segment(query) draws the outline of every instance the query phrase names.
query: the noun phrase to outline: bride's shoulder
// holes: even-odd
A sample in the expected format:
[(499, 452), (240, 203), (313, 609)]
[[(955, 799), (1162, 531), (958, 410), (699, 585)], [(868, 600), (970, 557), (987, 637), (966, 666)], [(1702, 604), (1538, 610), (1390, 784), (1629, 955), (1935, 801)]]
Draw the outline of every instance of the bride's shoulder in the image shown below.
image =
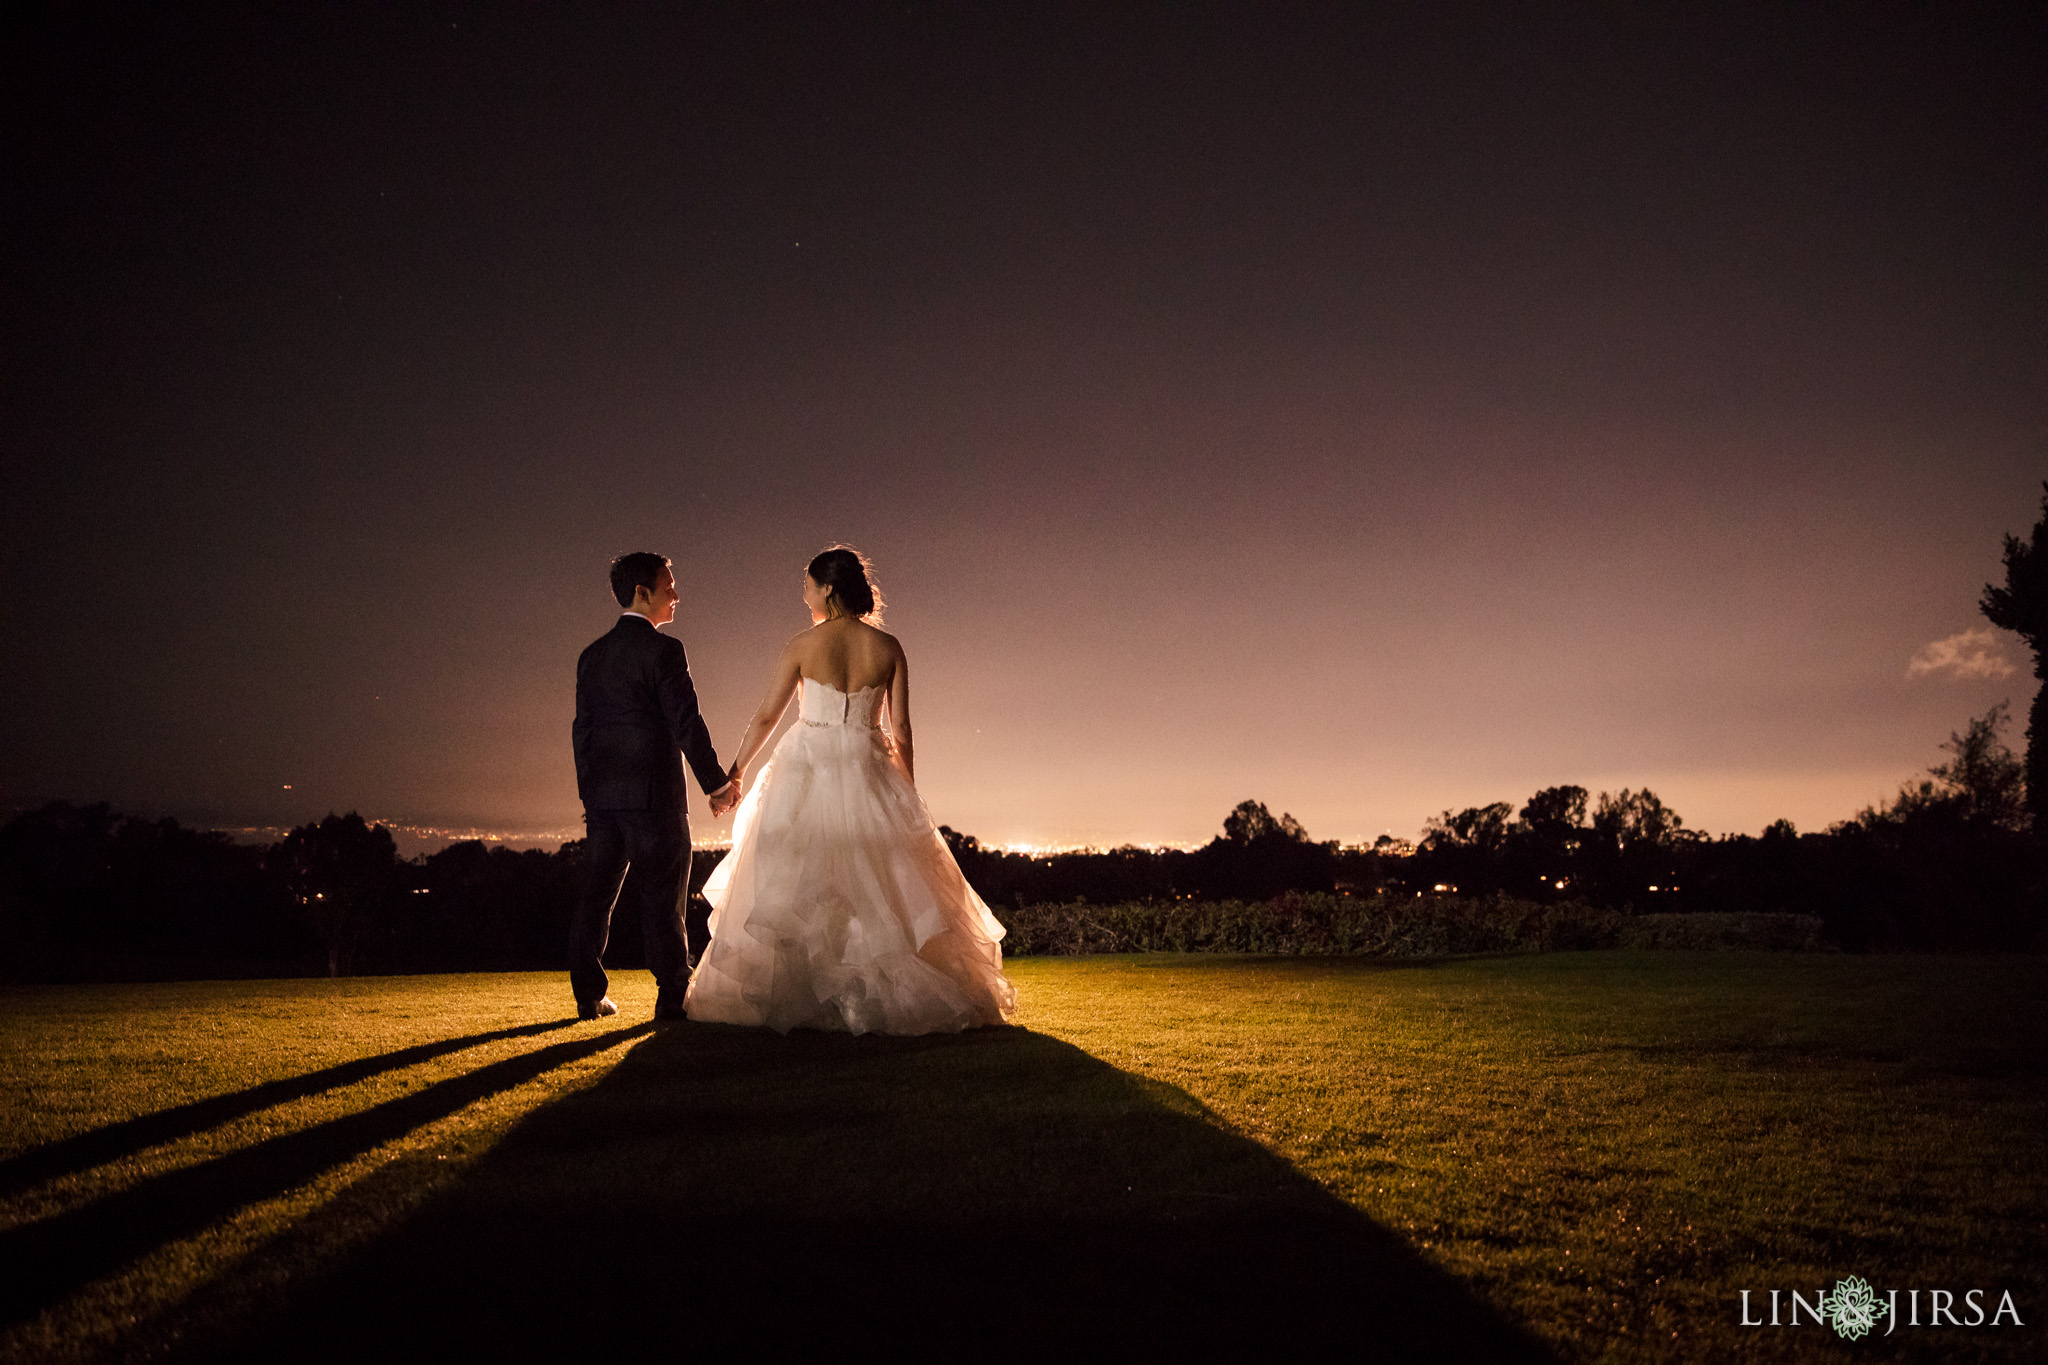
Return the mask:
[(811, 656), (816, 650), (817, 642), (814, 632), (815, 627), (797, 633), (788, 640), (782, 652), (782, 665), (787, 666), (800, 663)]
[[(841, 638), (860, 640), (879, 645), (888, 650), (900, 652), (900, 643), (894, 635), (867, 621), (858, 619), (848, 622), (839, 617), (839, 622), (850, 634)], [(821, 633), (826, 627), (836, 624), (832, 622), (824, 622), (803, 634)]]

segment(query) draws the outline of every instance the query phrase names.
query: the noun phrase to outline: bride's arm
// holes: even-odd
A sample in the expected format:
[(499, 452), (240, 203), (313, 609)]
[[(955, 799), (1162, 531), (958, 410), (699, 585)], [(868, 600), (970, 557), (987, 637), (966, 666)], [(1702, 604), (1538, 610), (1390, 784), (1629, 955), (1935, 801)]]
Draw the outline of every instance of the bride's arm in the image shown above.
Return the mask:
[(894, 738), (897, 757), (907, 778), (914, 784), (914, 749), (909, 707), (909, 689), (907, 659), (899, 645), (896, 651), (895, 667), (888, 694), (888, 703), (890, 714), (890, 728)]
[(800, 682), (800, 667), (794, 640), (775, 665), (767, 691), (745, 733), (732, 769), (734, 778), (740, 778), (764, 745), (775, 728)]

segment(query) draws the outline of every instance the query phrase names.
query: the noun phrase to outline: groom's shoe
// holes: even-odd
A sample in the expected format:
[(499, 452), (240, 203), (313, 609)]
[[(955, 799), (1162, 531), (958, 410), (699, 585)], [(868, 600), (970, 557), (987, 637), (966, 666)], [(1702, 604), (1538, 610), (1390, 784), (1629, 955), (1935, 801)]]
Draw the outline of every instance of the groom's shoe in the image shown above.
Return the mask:
[(619, 1007), (606, 995), (593, 1002), (578, 1002), (578, 1019), (583, 1020), (592, 1020), (616, 1015)]

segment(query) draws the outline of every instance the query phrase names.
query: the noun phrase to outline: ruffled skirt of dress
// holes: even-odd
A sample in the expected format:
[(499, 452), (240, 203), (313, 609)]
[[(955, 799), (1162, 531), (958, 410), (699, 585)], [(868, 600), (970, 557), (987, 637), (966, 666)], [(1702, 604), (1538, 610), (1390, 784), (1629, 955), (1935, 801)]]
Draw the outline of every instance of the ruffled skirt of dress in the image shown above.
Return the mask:
[(866, 1033), (923, 1034), (999, 1023), (1014, 1007), (1016, 993), (1001, 971), (1001, 926), (965, 879), (912, 784), (893, 763), (885, 735), (866, 726), (794, 724), (787, 732), (736, 816), (733, 848), (708, 881), (704, 893), (712, 906), (712, 942), (692, 975), (685, 1006), (692, 1020)]

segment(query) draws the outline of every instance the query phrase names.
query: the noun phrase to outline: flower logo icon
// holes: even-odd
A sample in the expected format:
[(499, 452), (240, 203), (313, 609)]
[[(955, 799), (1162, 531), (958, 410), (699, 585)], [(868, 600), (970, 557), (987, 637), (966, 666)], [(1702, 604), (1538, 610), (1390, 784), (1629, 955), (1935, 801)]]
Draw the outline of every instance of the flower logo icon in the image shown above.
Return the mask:
[(1832, 1292), (1821, 1296), (1821, 1309), (1838, 1335), (1852, 1340), (1858, 1340), (1875, 1326), (1880, 1310), (1880, 1303), (1873, 1288), (1860, 1276), (1851, 1276), (1838, 1280)]

